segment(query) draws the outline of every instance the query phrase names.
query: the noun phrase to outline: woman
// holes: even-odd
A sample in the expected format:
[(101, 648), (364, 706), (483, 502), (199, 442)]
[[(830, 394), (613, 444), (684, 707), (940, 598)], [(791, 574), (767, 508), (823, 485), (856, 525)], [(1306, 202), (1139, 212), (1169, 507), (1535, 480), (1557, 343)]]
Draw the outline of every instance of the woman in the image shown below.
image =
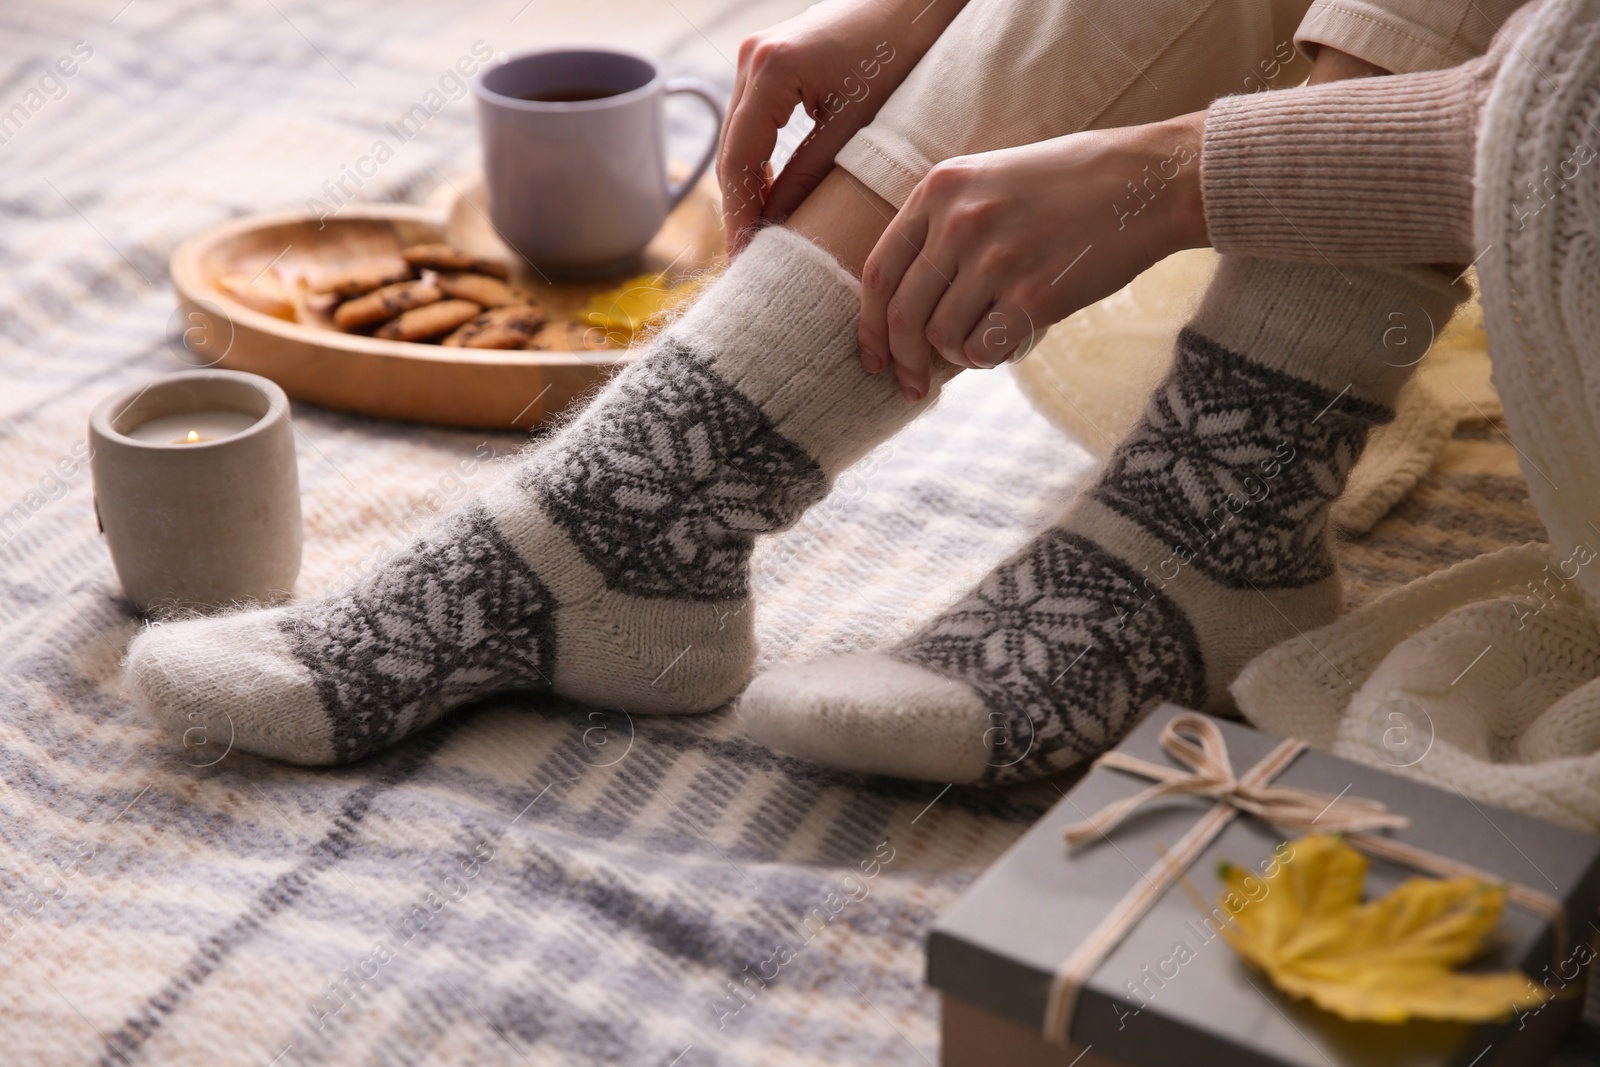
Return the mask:
[[(1037, 329), (1114, 290), (1168, 251), (1207, 242), (1228, 253), (1144, 419), (1060, 522), (999, 567), (965, 600), (889, 655), (845, 657), (757, 678), (740, 703), (749, 732), (775, 747), (852, 769), (953, 781), (1006, 781), (1053, 771), (1109, 747), (1155, 702), (1221, 707), (1238, 669), (1263, 649), (1331, 619), (1340, 604), (1325, 518), (1372, 426), (1386, 420), (1407, 371), (1381, 359), (1391, 314), (1425, 315), (1440, 326), (1467, 293), (1455, 281), (1471, 253), (1473, 116), (1501, 53), (1433, 74), (1422, 66), (1463, 60), (1489, 42), (1493, 21), (1382, 34), (1340, 8), (1264, 2), (1048, 5), (942, 0), (929, 5), (825, 6), (745, 45), (721, 163), (735, 261), (713, 287), (575, 419), (493, 488), (431, 529), (358, 585), (313, 602), (151, 628), (131, 645), (127, 667), (140, 700), (178, 731), (228, 718), (237, 747), (309, 764), (356, 758), (493, 689), (532, 688), (643, 714), (718, 708), (747, 686), (754, 649), (747, 577), (753, 539), (791, 526), (845, 467), (924, 410), (954, 368), (1002, 363)], [(797, 100), (830, 116), (770, 185), (763, 159)], [(1284, 46), (1296, 24), (1317, 54), (1308, 88), (1212, 99), (1296, 73)], [(1394, 180), (1397, 145), (1414, 177)], [(1410, 64), (1418, 72), (1346, 82)], [(750, 230), (762, 214), (785, 224)]]

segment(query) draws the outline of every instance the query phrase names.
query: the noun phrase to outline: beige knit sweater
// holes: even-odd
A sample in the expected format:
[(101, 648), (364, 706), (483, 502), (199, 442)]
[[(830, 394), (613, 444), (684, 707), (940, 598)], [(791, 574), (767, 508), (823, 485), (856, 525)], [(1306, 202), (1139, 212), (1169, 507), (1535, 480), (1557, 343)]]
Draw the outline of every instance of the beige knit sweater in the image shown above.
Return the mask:
[(1326, 83), (1313, 86), (1220, 98), (1208, 110), (1201, 159), (1201, 180), (1205, 217), (1212, 245), (1220, 252), (1304, 262), (1341, 264), (1470, 263), (1477, 255), (1472, 229), (1476, 135), (1489, 89), (1502, 61), (1545, 0), (1533, 0), (1514, 13), (1499, 30), (1487, 54), (1447, 69)]

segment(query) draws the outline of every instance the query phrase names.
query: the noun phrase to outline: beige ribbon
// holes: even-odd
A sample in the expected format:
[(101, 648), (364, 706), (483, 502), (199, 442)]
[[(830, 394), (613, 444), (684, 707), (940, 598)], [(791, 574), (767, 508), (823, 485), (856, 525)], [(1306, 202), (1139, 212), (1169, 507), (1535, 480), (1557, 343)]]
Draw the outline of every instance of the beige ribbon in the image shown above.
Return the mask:
[[(1155, 784), (1063, 830), (1069, 848), (1109, 835), (1123, 820), (1149, 802), (1167, 796), (1204, 796), (1218, 801), (1094, 928), (1054, 975), (1043, 1027), (1046, 1039), (1067, 1045), (1070, 1025), (1083, 984), (1180, 876), (1239, 812), (1249, 813), (1279, 828), (1299, 832), (1343, 833), (1350, 844), (1368, 853), (1444, 877), (1467, 877), (1498, 885), (1504, 879), (1467, 865), (1367, 831), (1406, 828), (1410, 821), (1373, 800), (1269, 785), (1306, 747), (1302, 741), (1285, 740), (1242, 776), (1235, 776), (1221, 731), (1209, 717), (1191, 712), (1174, 716), (1162, 730), (1161, 748), (1190, 771), (1151, 762), (1114, 750), (1101, 756), (1095, 763), (1156, 780)], [(1553, 951), (1558, 961), (1566, 943), (1567, 916), (1562, 903), (1537, 890), (1511, 884), (1507, 898), (1550, 921), (1555, 934)]]

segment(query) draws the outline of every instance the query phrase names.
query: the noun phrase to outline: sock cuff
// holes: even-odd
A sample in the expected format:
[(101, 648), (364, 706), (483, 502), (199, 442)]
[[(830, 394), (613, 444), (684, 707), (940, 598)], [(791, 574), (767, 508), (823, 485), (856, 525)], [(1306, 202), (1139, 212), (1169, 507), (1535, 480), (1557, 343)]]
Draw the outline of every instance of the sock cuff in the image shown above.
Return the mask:
[(1192, 329), (1244, 358), (1310, 382), (1334, 394), (1345, 393), (1392, 410), (1396, 396), (1459, 306), (1471, 293), (1464, 282), (1454, 284), (1444, 272), (1426, 267), (1337, 267), (1224, 256), (1200, 306), (1189, 325)]
[(860, 284), (828, 251), (786, 227), (772, 226), (759, 232), (719, 279), (664, 335), (689, 348), (722, 378), (757, 405), (780, 433), (807, 451), (829, 475), (857, 459), (885, 436), (885, 417), (909, 419), (937, 393), (914, 405), (901, 398), (893, 375), (868, 375), (859, 362), (858, 335)]
[(751, 244), (759, 241), (775, 250), (772, 254), (776, 257), (794, 257), (801, 269), (818, 276), (811, 283), (821, 282), (821, 276), (831, 277), (835, 284), (849, 291), (859, 307), (861, 288), (859, 280), (830, 253), (813, 240), (786, 226), (773, 225), (763, 227)]
[(760, 231), (700, 299), (696, 301), (670, 329), (679, 341), (715, 360), (720, 374), (731, 383), (741, 384), (745, 378), (762, 378), (775, 353), (796, 342), (836, 357), (847, 349), (854, 355), (860, 299), (860, 284), (823, 248), (786, 227), (773, 226)]

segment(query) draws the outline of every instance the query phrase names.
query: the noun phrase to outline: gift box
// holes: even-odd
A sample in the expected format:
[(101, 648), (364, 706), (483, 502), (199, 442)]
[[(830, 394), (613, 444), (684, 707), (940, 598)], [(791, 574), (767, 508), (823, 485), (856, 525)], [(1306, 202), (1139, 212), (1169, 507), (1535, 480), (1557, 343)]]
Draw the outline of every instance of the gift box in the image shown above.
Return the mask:
[[(1545, 1063), (1579, 1013), (1600, 890), (1600, 838), (1478, 803), (1467, 797), (1275, 739), (1248, 727), (1168, 706), (1156, 710), (969, 888), (935, 924), (928, 939), (928, 982), (942, 994), (943, 1067), (1005, 1064), (1009, 1067), (1134, 1067), (1181, 1062), (1189, 1067), (1345, 1067), (1480, 1067)], [(1223, 894), (1219, 862), (1269, 873), (1286, 840), (1344, 825), (1347, 840), (1374, 856), (1365, 883), (1369, 900), (1420, 874), (1470, 874), (1514, 888), (1486, 949), (1463, 970), (1521, 971), (1556, 994), (1541, 1006), (1492, 1023), (1350, 1022), (1279, 990), (1230, 946), (1178, 879), (1179, 871), (1208, 906)], [(1196, 730), (1215, 730), (1224, 768), (1197, 768)], [(1263, 787), (1270, 812), (1301, 828), (1287, 831), (1238, 806), (1257, 807)], [(1071, 827), (1082, 841), (1074, 848), (1063, 838)], [(1155, 784), (1173, 795), (1141, 796)], [(1317, 814), (1322, 797), (1337, 804)]]

